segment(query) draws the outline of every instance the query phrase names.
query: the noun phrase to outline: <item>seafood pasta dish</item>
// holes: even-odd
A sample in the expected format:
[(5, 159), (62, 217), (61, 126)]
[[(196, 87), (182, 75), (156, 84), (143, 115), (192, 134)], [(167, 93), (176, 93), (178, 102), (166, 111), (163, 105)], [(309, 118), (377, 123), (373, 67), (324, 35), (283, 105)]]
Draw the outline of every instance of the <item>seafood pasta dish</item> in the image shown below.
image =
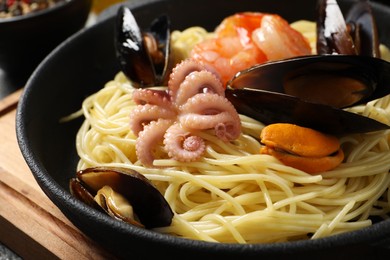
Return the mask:
[[(63, 119), (65, 121), (81, 116), (86, 117), (76, 137), (77, 152), (80, 158), (75, 177), (69, 182), (72, 194), (94, 207), (121, 221), (158, 232), (190, 239), (226, 243), (269, 243), (321, 238), (370, 226), (375, 222), (389, 217), (390, 205), (390, 164), (390, 98), (385, 90), (390, 81), (383, 71), (388, 69), (389, 49), (377, 41), (377, 36), (372, 32), (369, 46), (358, 37), (366, 32), (357, 32), (359, 23), (371, 22), (375, 26), (374, 19), (366, 20), (353, 16), (358, 10), (369, 7), (369, 1), (361, 1), (346, 14), (334, 11), (335, 1), (319, 1), (320, 17), (318, 22), (302, 20), (289, 23), (278, 14), (251, 12), (236, 13), (223, 19), (211, 32), (198, 25), (181, 31), (170, 31), (166, 16), (159, 17), (148, 29), (131, 28), (140, 34), (129, 38), (125, 21), (134, 20), (130, 10), (125, 7), (118, 10), (116, 39), (117, 55), (122, 70), (100, 90), (85, 99), (81, 110)], [(329, 39), (328, 32), (336, 27), (341, 37)], [(325, 18), (339, 24), (329, 29), (329, 23), (321, 23)]]

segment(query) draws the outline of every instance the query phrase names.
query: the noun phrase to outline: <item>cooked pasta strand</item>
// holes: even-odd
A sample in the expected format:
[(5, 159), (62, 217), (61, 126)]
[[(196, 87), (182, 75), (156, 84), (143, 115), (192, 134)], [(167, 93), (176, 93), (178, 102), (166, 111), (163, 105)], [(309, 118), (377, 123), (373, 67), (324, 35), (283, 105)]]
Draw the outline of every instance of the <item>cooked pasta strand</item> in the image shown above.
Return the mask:
[[(205, 140), (207, 148), (202, 158), (195, 162), (179, 162), (165, 157), (156, 159), (154, 163), (155, 168), (144, 167), (138, 160), (135, 151), (136, 136), (132, 134), (129, 128), (129, 113), (137, 105), (132, 102), (132, 85), (121, 72), (102, 89), (84, 100), (81, 110), (61, 120), (65, 122), (84, 114), (85, 120), (76, 136), (76, 146), (80, 160), (77, 167), (81, 169), (100, 165), (131, 168), (144, 175), (154, 183), (169, 203), (175, 214), (171, 226), (159, 228), (155, 231), (187, 238), (216, 242), (239, 243), (265, 243), (306, 239), (313, 239), (358, 229), (371, 225), (370, 215), (380, 216), (387, 219), (390, 211), (390, 174), (390, 143), (389, 131), (351, 135), (340, 138), (346, 156), (346, 160), (334, 170), (315, 175), (310, 175), (304, 172), (284, 165), (272, 156), (259, 154), (260, 147), (259, 134), (264, 125), (260, 122), (240, 114), (243, 132), (237, 141), (226, 143), (218, 139), (209, 131), (200, 132), (200, 136)], [(372, 117), (385, 123), (390, 122), (390, 97), (385, 97), (363, 106), (353, 107), (350, 111)], [(198, 41), (211, 36), (205, 30), (197, 27), (181, 33), (175, 32), (173, 39), (180, 48), (177, 55), (186, 55), (188, 48)], [(295, 25), (313, 39), (312, 23), (299, 23)]]

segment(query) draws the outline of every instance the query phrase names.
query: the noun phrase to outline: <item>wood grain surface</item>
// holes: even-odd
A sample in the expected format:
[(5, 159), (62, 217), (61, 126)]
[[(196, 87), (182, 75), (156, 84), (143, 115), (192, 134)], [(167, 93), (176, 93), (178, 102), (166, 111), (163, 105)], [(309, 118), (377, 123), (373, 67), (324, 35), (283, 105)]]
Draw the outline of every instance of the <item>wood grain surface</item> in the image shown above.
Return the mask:
[(15, 117), (18, 100), (23, 90), (22, 88), (4, 99), (0, 100), (0, 218), (0, 241), (24, 259), (110, 259), (114, 257), (77, 229), (47, 197), (36, 182), (21, 153), (17, 141), (15, 127)]

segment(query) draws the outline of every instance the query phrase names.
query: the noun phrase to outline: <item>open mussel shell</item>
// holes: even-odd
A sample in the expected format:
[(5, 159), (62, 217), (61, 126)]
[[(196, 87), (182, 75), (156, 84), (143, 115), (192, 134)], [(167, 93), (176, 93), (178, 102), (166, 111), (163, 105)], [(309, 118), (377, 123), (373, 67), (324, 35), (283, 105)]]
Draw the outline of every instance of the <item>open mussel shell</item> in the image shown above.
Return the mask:
[(94, 197), (90, 191), (85, 187), (83, 185), (77, 178), (71, 178), (69, 184), (70, 190), (74, 196), (85, 203), (89, 206), (98, 210), (103, 211), (103, 210), (94, 199)]
[(241, 89), (235, 89), (227, 88), (225, 95), (236, 108), (239, 113), (246, 115), (258, 120), (266, 125), (276, 123), (290, 123), (314, 129), (325, 133), (337, 135), (342, 135), (375, 131), (388, 129), (390, 127), (375, 120), (339, 109), (325, 105), (307, 102), (293, 96), (279, 93), (262, 90), (245, 88)]
[(354, 3), (347, 13), (345, 18), (336, 0), (318, 0), (318, 7), (317, 32), (317, 41), (316, 45), (317, 49), (317, 53), (321, 55), (328, 54), (362, 55), (374, 57), (380, 57), (378, 32), (376, 22), (372, 12), (371, 6), (369, 0), (361, 0)]
[(351, 30), (350, 33), (354, 41), (355, 48), (356, 48), (359, 55), (362, 55), (380, 58), (379, 41), (378, 31), (376, 23), (371, 7), (369, 0), (360, 0), (351, 7), (346, 16), (346, 23), (350, 26)]
[(318, 54), (337, 54), (356, 55), (357, 51), (354, 45), (353, 39), (351, 36), (342, 12), (336, 0), (319, 0), (317, 4), (318, 5), (317, 32), (317, 41), (316, 45)]
[(139, 173), (130, 169), (114, 167), (93, 167), (78, 171), (76, 177), (70, 181), (70, 189), (73, 195), (93, 207), (99, 209), (98, 204), (93, 199), (99, 190), (107, 186), (127, 199), (133, 209), (141, 224), (147, 228), (151, 228), (169, 226), (173, 217), (173, 213), (168, 203), (162, 195), (146, 177)]
[(309, 55), (260, 64), (238, 73), (228, 82), (228, 86), (233, 89), (255, 89), (281, 93), (294, 96), (304, 101), (326, 105), (338, 108), (344, 108), (359, 104), (363, 104), (390, 94), (390, 63), (378, 58), (354, 55)]
[(163, 85), (166, 81), (169, 68), (170, 38), (170, 20), (167, 15), (162, 15), (154, 20), (148, 29), (142, 31), (131, 11), (127, 6), (121, 6), (116, 17), (115, 44), (116, 53), (121, 69), (128, 78), (133, 82), (135, 87), (145, 87), (157, 85)]
[(170, 18), (166, 15), (162, 15), (157, 18), (153, 20), (150, 26), (149, 33), (152, 37), (146, 37), (143, 39), (149, 39), (149, 41), (154, 41), (155, 47), (157, 49), (149, 48), (149, 53), (152, 57), (153, 64), (156, 72), (156, 76), (155, 85), (166, 85), (169, 73), (171, 68), (170, 59)]

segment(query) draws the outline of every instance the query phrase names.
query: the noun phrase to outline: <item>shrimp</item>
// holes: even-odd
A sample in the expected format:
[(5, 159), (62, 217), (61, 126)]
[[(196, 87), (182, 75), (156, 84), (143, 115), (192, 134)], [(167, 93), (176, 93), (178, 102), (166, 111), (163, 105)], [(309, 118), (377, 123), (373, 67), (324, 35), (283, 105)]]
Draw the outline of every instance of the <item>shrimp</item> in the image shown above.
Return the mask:
[(237, 13), (226, 18), (219, 24), (215, 30), (217, 37), (223, 37), (238, 36), (242, 44), (250, 43), (251, 37), (252, 32), (260, 26), (262, 19), (264, 15), (263, 13), (251, 12), (244, 12), (242, 13)]
[(253, 12), (244, 12), (235, 14), (224, 19), (221, 23), (215, 30), (215, 37), (201, 42), (195, 45), (191, 51), (190, 57), (215, 70), (219, 74), (221, 79), (225, 85), (234, 75), (240, 71), (248, 68), (257, 64), (263, 63), (269, 60), (281, 59), (296, 56), (311, 54), (311, 49), (308, 41), (302, 34), (290, 27), (289, 23), (277, 15)]
[(219, 74), (222, 81), (225, 84), (239, 71), (259, 63), (266, 61), (266, 55), (257, 47), (256, 47), (251, 39), (252, 32), (259, 27), (263, 14), (261, 13), (245, 12), (235, 14), (226, 18), (220, 23), (215, 30), (215, 38), (209, 39), (195, 45), (191, 52), (191, 58), (192, 58), (214, 69)]
[(252, 39), (256, 46), (264, 52), (268, 60), (278, 60), (297, 56), (310, 55), (312, 52), (309, 41), (299, 32), (291, 27), (288, 22), (278, 15), (264, 15), (262, 19), (260, 27), (254, 30), (252, 34)]
[(252, 43), (243, 45), (238, 37), (222, 37), (220, 38), (215, 38), (204, 41), (194, 46), (191, 52), (191, 58), (202, 63), (218, 74), (224, 85), (238, 72), (258, 63), (264, 62), (266, 58), (262, 51)]

